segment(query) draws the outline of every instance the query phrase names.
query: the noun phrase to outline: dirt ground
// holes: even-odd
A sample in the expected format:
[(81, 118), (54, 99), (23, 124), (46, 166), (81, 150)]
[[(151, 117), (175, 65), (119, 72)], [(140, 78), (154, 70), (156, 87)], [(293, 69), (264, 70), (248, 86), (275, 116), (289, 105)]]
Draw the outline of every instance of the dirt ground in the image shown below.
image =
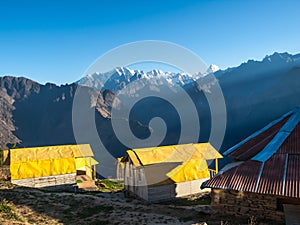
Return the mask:
[(0, 184), (0, 202), (4, 202), (12, 208), (12, 212), (9, 214), (0, 208), (0, 224), (77, 224), (83, 225), (88, 224), (102, 225), (103, 224), (128, 224), (132, 225), (155, 224), (218, 224), (232, 224), (222, 222), (218, 219), (214, 219), (210, 214), (210, 206), (201, 204), (199, 205), (195, 204), (189, 205), (184, 201), (156, 204), (147, 204), (141, 201), (130, 198), (124, 198), (123, 193), (102, 193), (98, 192), (84, 193), (48, 192), (35, 189)]

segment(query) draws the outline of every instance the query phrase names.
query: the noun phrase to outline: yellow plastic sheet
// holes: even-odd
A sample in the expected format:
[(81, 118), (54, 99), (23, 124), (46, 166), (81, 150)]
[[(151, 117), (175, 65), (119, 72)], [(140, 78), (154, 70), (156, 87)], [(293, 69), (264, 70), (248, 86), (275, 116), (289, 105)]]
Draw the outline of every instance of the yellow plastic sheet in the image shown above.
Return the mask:
[(53, 146), (39, 147), (31, 148), (11, 149), (11, 162), (23, 162), (41, 160), (47, 159), (68, 158), (85, 157), (89, 157), (93, 156), (93, 153), (91, 149), (89, 144), (84, 144), (82, 145), (75, 145)]
[(91, 167), (91, 166), (99, 164), (96, 160), (90, 157), (86, 157), (88, 158), (77, 158), (75, 159), (76, 167), (77, 168), (85, 167), (86, 166)]
[[(155, 174), (153, 174), (153, 171), (158, 170), (166, 176), (166, 182), (175, 182), (175, 183), (195, 180), (205, 178), (209, 178), (210, 174), (208, 169), (207, 160), (211, 160), (215, 159), (222, 158), (222, 156), (213, 146), (208, 143), (201, 143), (199, 144), (188, 144), (158, 147), (139, 149), (128, 150), (127, 153), (134, 166), (144, 166), (145, 168), (147, 178), (152, 179), (153, 175), (155, 180)], [(128, 160), (125, 156), (123, 160)]]
[(76, 168), (87, 166), (92, 167), (90, 166), (98, 164), (98, 162), (92, 158), (93, 154), (89, 144), (85, 144), (83, 145), (75, 145), (53, 146), (39, 147), (33, 148), (11, 149), (10, 157), (11, 157), (10, 167), (11, 179), (13, 180), (30, 178), (34, 178), (46, 176), (50, 176), (63, 174), (76, 173)]
[(83, 144), (79, 145), (74, 145), (73, 144), (72, 149), (74, 153), (74, 157), (90, 157), (94, 156), (93, 152), (89, 144)]
[(213, 146), (208, 143), (201, 143), (199, 144), (186, 144), (182, 145), (164, 146), (160, 147), (148, 148), (128, 150), (127, 152), (134, 165), (138, 166), (154, 164), (164, 162), (184, 162), (188, 161), (192, 159), (201, 159), (210, 160), (220, 158), (223, 156), (216, 150), (215, 150)]
[(176, 183), (200, 179), (203, 178), (207, 178), (210, 176), (209, 173), (207, 163), (205, 159), (192, 159), (188, 161), (177, 167), (168, 173), (167, 174), (167, 175), (170, 179)]
[(34, 178), (46, 176), (50, 176), (64, 174), (76, 173), (76, 171), (75, 158), (65, 158), (61, 159), (48, 159), (35, 161), (21, 162), (11, 162), (10, 167), (11, 179), (14, 180), (30, 178)]

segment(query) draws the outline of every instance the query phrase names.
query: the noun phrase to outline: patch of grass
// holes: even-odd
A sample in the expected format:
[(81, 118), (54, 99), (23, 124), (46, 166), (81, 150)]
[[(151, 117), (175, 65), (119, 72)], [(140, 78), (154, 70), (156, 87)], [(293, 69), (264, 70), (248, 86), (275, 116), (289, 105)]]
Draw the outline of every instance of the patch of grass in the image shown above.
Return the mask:
[(124, 185), (123, 182), (110, 180), (106, 179), (104, 180), (98, 180), (95, 182), (99, 189), (99, 191), (104, 192), (118, 192), (123, 190), (124, 189)]
[(0, 203), (0, 212), (5, 213), (10, 213), (12, 212), (12, 208), (6, 200), (2, 200)]
[(0, 186), (8, 188), (12, 188), (16, 186), (9, 181), (0, 180)]
[(23, 222), (23, 220), (15, 213), (14, 212), (13, 206), (4, 199), (0, 203), (0, 214), (2, 214), (1, 216), (5, 219), (11, 220), (15, 220)]
[(93, 216), (93, 215), (98, 213), (101, 212), (109, 213), (110, 212), (114, 209), (112, 206), (107, 206), (97, 205), (99, 206), (89, 207), (85, 207), (80, 210), (81, 211), (77, 213), (77, 216), (82, 219), (83, 218), (87, 218)]

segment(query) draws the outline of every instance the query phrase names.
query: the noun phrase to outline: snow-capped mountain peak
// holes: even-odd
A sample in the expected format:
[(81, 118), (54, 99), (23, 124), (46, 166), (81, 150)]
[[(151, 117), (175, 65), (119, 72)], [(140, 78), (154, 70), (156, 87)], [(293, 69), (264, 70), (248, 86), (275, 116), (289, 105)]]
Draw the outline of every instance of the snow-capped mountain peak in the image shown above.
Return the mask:
[(196, 74), (192, 76), (186, 73), (167, 72), (157, 69), (151, 70), (153, 71), (146, 72), (139, 70), (133, 70), (126, 67), (118, 67), (113, 70), (109, 72), (103, 73), (96, 72), (96, 73), (88, 75), (77, 82), (80, 84), (86, 86), (93, 87), (97, 89), (102, 89), (100, 90), (108, 89), (114, 92), (123, 89), (127, 84), (135, 82), (133, 81), (139, 80), (145, 83), (151, 83), (157, 85), (162, 82), (157, 82), (159, 81), (166, 80), (169, 85), (173, 86), (177, 85), (179, 86), (183, 86), (190, 83), (195, 81), (198, 77)]
[(114, 69), (116, 70), (115, 71), (121, 76), (123, 75), (128, 76), (132, 76), (135, 72), (135, 71), (130, 69), (126, 67), (118, 67)]
[(158, 69), (155, 69), (147, 73), (148, 74), (156, 76), (162, 75), (165, 73), (163, 71)]
[(218, 71), (219, 70), (221, 69), (217, 66), (218, 65), (212, 64), (208, 67), (207, 72), (207, 74), (214, 73)]

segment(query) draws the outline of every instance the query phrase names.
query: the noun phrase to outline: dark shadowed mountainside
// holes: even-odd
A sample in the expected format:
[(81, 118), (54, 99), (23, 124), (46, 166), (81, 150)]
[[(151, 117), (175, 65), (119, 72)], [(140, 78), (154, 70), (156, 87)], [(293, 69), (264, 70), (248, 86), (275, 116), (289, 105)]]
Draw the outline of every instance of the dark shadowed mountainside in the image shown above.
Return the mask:
[[(230, 147), (276, 118), (300, 104), (300, 56), (283, 53), (275, 53), (259, 62), (251, 60), (238, 67), (216, 72), (215, 77), (207, 76), (202, 77), (196, 82), (192, 82), (184, 86), (184, 92), (188, 94), (196, 107), (201, 127), (199, 138), (199, 142), (208, 141), (211, 130), (211, 112), (206, 96), (212, 95), (211, 90), (218, 80), (224, 96), (227, 114), (225, 118), (227, 121), (225, 137), (221, 151)], [(16, 143), (20, 146), (31, 146), (65, 144), (76, 143), (73, 132), (72, 119), (72, 105), (78, 84), (74, 84), (58, 86), (54, 84), (42, 85), (25, 78), (7, 77), (0, 77), (0, 144), (2, 148), (11, 143)], [(117, 118), (129, 122), (131, 130), (136, 137), (145, 138), (149, 136), (150, 132), (157, 132), (150, 127), (149, 122), (155, 117), (162, 118), (167, 126), (167, 132), (165, 137), (162, 141), (161, 145), (177, 144), (181, 133), (180, 116), (172, 104), (163, 98), (147, 97), (138, 102), (131, 110), (129, 118)], [(121, 156), (128, 147), (123, 145), (115, 135), (111, 122), (111, 111), (115, 98), (119, 105), (127, 105), (121, 101), (110, 90), (101, 91), (87, 87), (82, 87), (82, 91), (88, 97), (86, 106), (95, 113), (95, 121), (100, 139), (108, 150), (115, 156)], [(177, 93), (171, 96), (174, 101), (184, 104), (185, 98)], [(82, 120), (82, 129), (89, 137), (89, 125)], [(135, 147), (144, 147), (139, 144)], [(193, 125), (189, 129), (193, 131)], [(186, 136), (184, 140), (190, 140)], [(135, 90), (129, 94), (134, 94)]]
[[(69, 144), (76, 144), (73, 132), (72, 119), (72, 106), (75, 93), (78, 86), (74, 84), (58, 86), (50, 83), (43, 85), (22, 77), (21, 78), (6, 76), (0, 78), (0, 90), (1, 94), (0, 99), (0, 143), (2, 148), (6, 148), (7, 145), (17, 143), (18, 146), (23, 147), (52, 145)], [(88, 107), (95, 112), (95, 118), (98, 132), (102, 141), (111, 149), (114, 155), (119, 156), (124, 153), (126, 147), (119, 142), (113, 133), (109, 117), (111, 105), (114, 94), (107, 90), (103, 92), (88, 88), (83, 88), (88, 98)], [(132, 127), (141, 133), (147, 134), (148, 128), (135, 121), (131, 121)]]
[[(209, 104), (206, 97), (215, 93), (210, 93), (216, 83), (216, 78), (222, 90), (226, 106), (226, 119), (227, 124), (224, 142), (221, 151), (227, 149), (261, 128), (281, 115), (300, 105), (300, 55), (291, 55), (287, 53), (274, 53), (273, 55), (267, 56), (261, 61), (256, 61), (250, 60), (235, 68), (230, 68), (224, 71), (215, 72), (215, 78), (212, 76), (201, 77), (197, 82), (193, 82), (184, 86), (185, 90), (193, 101), (197, 109), (201, 128), (199, 142), (203, 142), (208, 141), (211, 130), (211, 113)], [(133, 109), (131, 115), (131, 119), (140, 121), (144, 124), (148, 124), (151, 118), (160, 115), (168, 126), (168, 133), (162, 144), (176, 144), (181, 131), (180, 116), (176, 110), (166, 100), (155, 98), (147, 98), (140, 101)], [(174, 95), (178, 102), (184, 105), (185, 99), (180, 95)]]

